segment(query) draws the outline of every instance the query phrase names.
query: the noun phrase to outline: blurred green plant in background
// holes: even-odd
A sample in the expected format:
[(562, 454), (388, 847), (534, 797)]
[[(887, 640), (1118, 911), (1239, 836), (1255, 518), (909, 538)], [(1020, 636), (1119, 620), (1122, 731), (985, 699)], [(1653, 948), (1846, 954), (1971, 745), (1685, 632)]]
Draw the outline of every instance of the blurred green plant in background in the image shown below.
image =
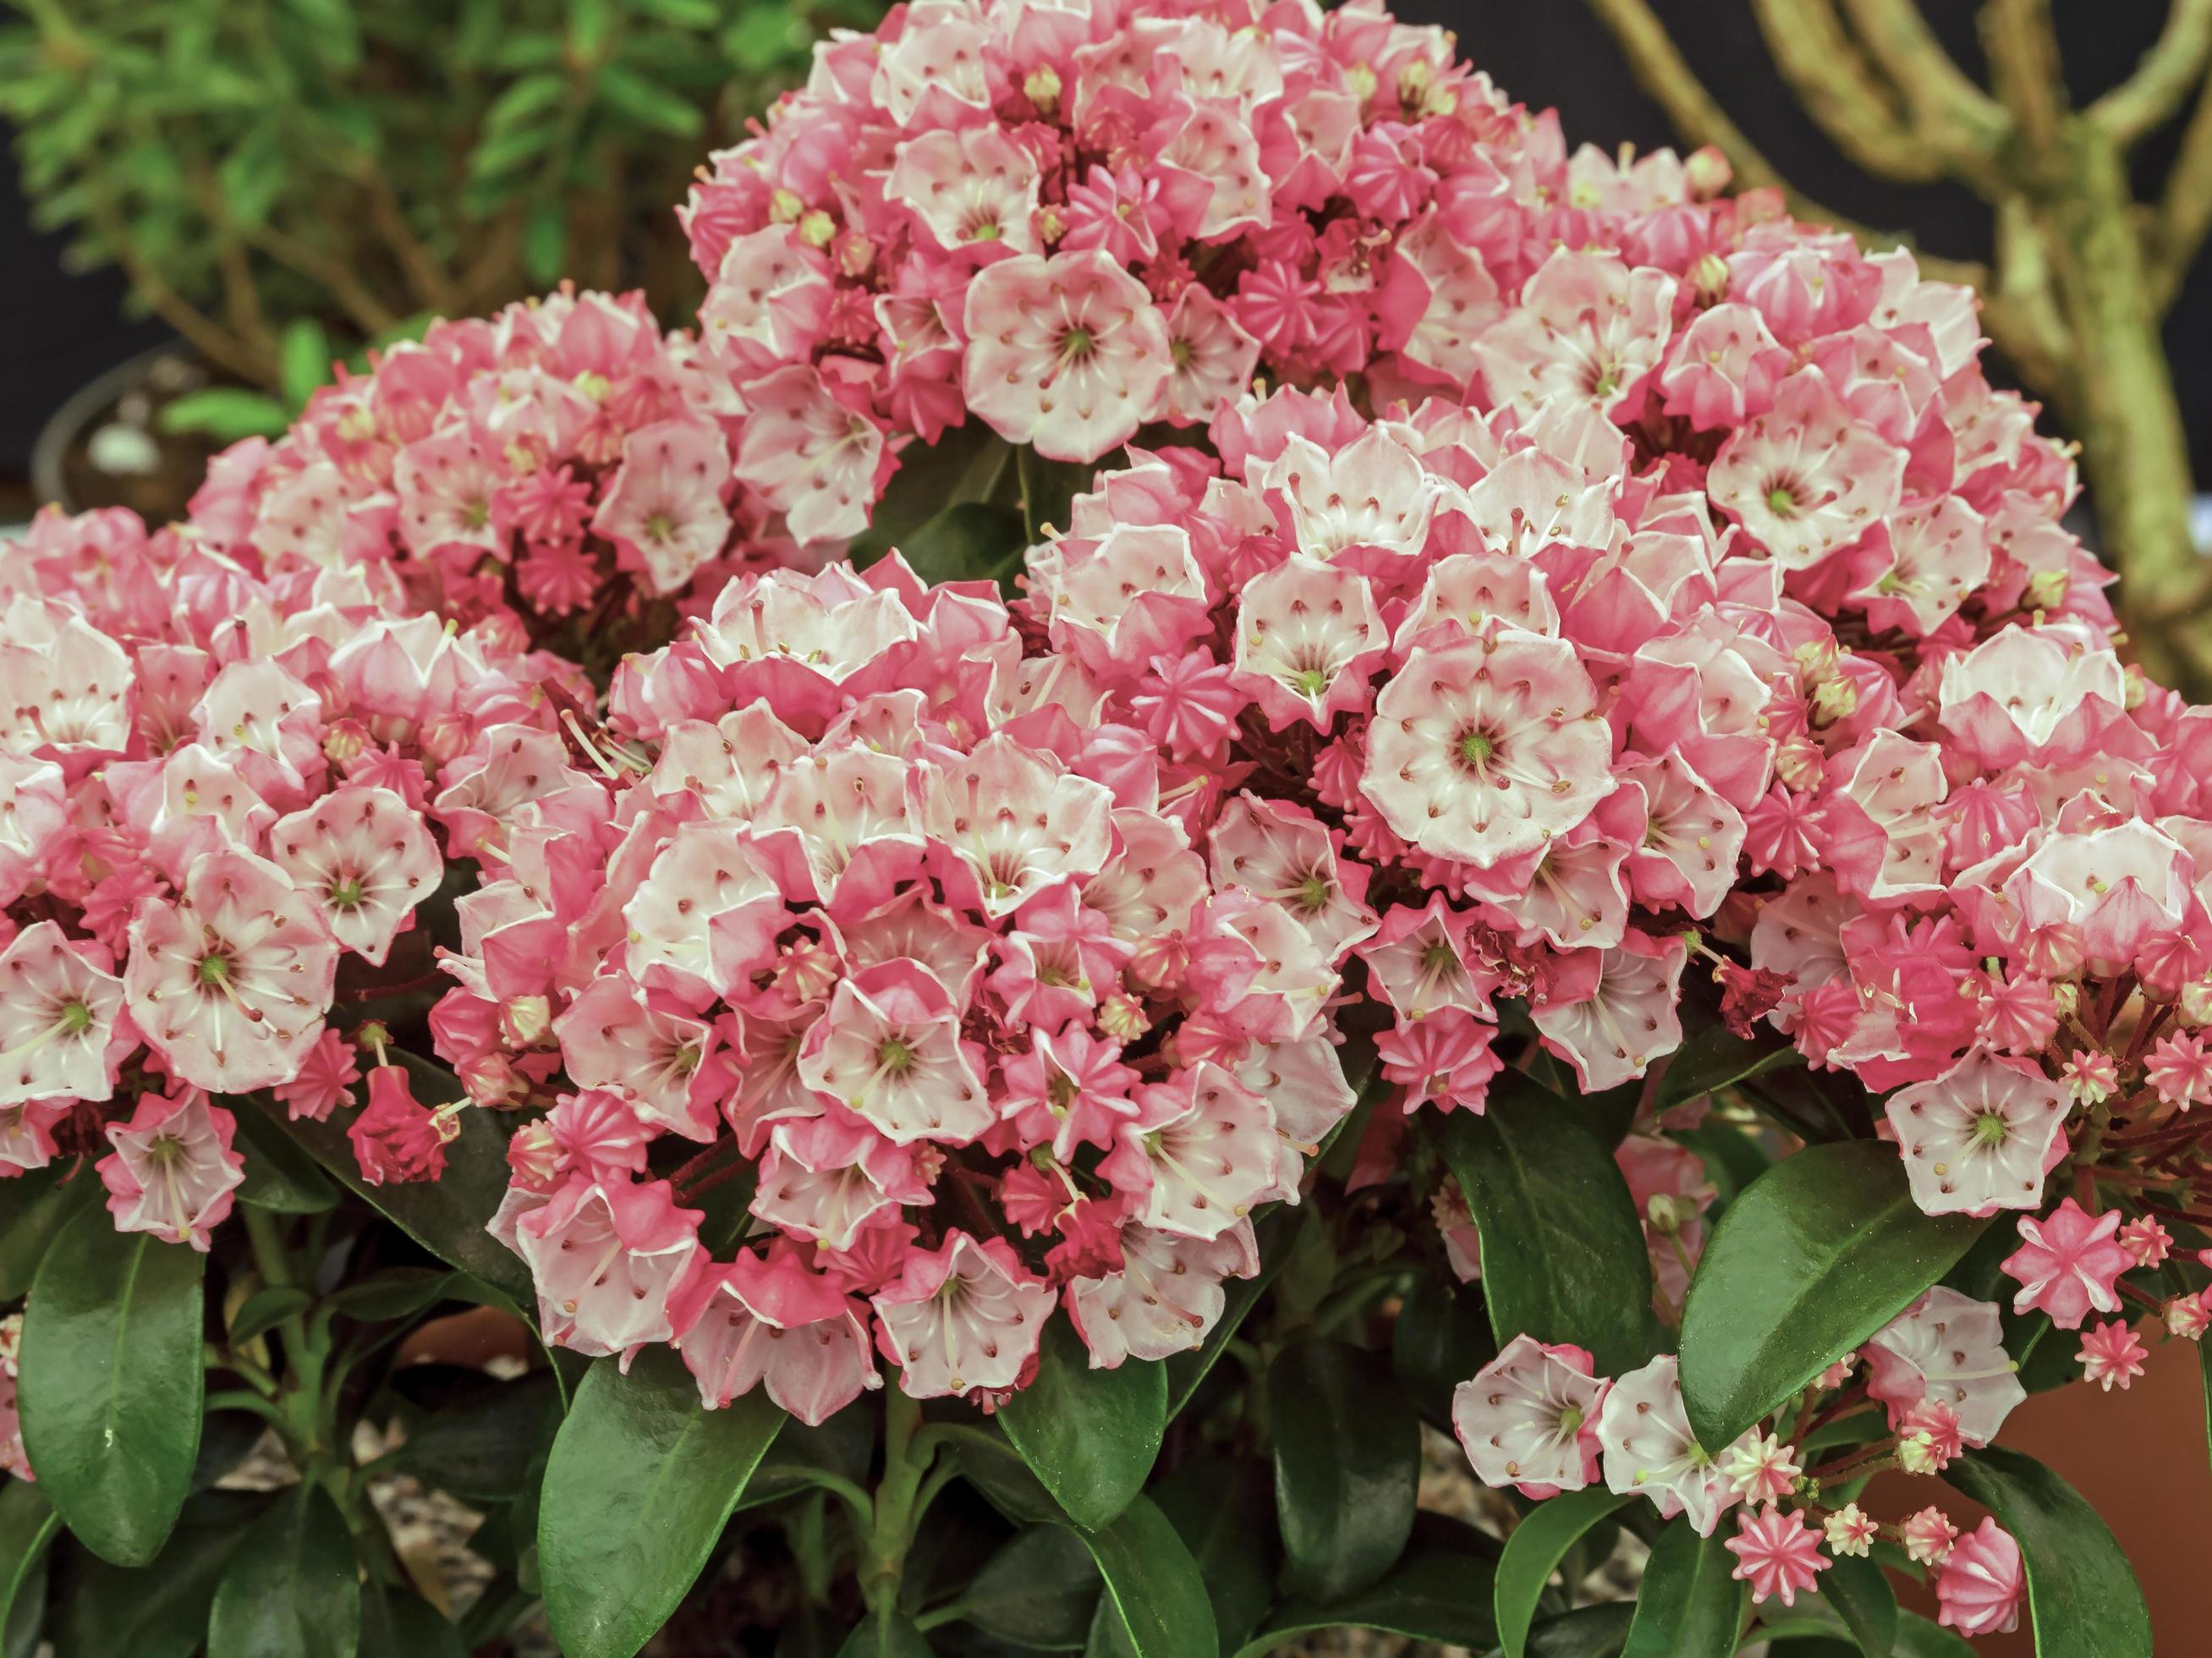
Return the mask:
[(614, 291), (641, 286), (665, 321), (688, 316), (698, 281), (672, 210), (699, 160), (805, 72), (813, 39), (836, 25), (872, 26), (880, 0), (7, 0), (24, 21), (0, 27), (0, 117), (14, 123), (24, 184), (40, 228), (74, 230), (73, 260), (122, 266), (135, 296), (241, 387), (215, 388), (173, 408), (169, 422), (227, 439), (280, 428), (339, 355), (417, 331), (431, 315), (478, 313), (566, 279)]

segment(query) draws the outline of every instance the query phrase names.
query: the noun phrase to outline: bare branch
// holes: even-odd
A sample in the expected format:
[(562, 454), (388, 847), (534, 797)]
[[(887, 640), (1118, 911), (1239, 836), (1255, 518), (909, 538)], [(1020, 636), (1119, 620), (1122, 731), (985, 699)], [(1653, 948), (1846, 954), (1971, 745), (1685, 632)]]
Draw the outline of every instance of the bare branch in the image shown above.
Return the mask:
[(2151, 302), (2160, 315), (2170, 308), (2212, 225), (2212, 83), (2208, 83), (2199, 94), (2161, 193), (2146, 260), (2151, 280)]
[(2068, 106), (2048, 0), (1990, 0), (1980, 13), (1980, 25), (1995, 85), (2034, 159), (2048, 162), (2057, 148)]
[(1915, 135), (1941, 150), (1959, 174), (1986, 197), (1997, 192), (1997, 161), (2010, 134), (2012, 121), (2004, 106), (1966, 75), (1937, 39), (1914, 0), (1845, 0), (1853, 27), (1911, 113)]
[(1911, 135), (1889, 88), (1878, 80), (1837, 16), (1834, 0), (1753, 0), (1754, 12), (1775, 62), (1809, 114), (1844, 154), (1875, 174), (1906, 183), (1927, 182), (1945, 176), (1945, 158)]
[(2208, 58), (2212, 58), (2212, 0), (2174, 0), (2160, 37), (2145, 53), (2130, 78), (2094, 102), (2087, 112), (2118, 141), (2127, 144), (2158, 127), (2176, 112), (2203, 79)]

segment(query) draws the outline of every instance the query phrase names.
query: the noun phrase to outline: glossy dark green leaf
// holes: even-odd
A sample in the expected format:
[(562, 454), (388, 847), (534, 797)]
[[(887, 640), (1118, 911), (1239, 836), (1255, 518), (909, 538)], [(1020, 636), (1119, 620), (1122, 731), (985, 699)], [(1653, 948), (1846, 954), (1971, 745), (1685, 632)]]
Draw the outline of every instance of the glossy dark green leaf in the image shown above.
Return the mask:
[[(371, 1185), (362, 1180), (340, 1113), (326, 1122), (283, 1122), (284, 1107), (259, 1092), (242, 1098), (305, 1149), (325, 1171), (391, 1219), (434, 1255), (490, 1285), (526, 1314), (537, 1305), (532, 1279), (520, 1259), (484, 1230), (486, 1218), (495, 1212), (508, 1183), (504, 1132), (492, 1114), (471, 1108), (459, 1114), (459, 1135), (447, 1148), (447, 1170), (437, 1181)], [(453, 1076), (430, 1062), (394, 1050), (392, 1058), (410, 1071), (416, 1099), (428, 1105), (459, 1099), (462, 1091)]]
[(18, 1602), (37, 1594), (47, 1551), (62, 1524), (61, 1517), (34, 1483), (10, 1479), (0, 1489), (0, 1631), (11, 1627)]
[(1662, 1529), (1651, 1552), (1623, 1652), (1623, 1658), (1723, 1658), (1735, 1652), (1748, 1586), (1731, 1576), (1736, 1562), (1719, 1534), (1700, 1539), (1686, 1517), (1679, 1515)]
[(433, 1412), (413, 1426), (405, 1442), (375, 1466), (410, 1473), (428, 1485), (469, 1502), (507, 1502), (518, 1497), (533, 1465), (545, 1455), (561, 1413), (551, 1374), (541, 1370), (483, 1391), (477, 1396)]
[(1121, 1616), (1127, 1635), (1139, 1658), (1218, 1658), (1218, 1640), (1206, 1582), (1182, 1538), (1150, 1498), (1139, 1495), (1109, 1526), (1096, 1531), (1080, 1532), (1104, 1580), (1106, 1595)]
[(1899, 1610), (1894, 1594), (1881, 1568), (1870, 1558), (1839, 1555), (1818, 1578), (1820, 1594), (1841, 1617), (1866, 1658), (1890, 1658), (1898, 1641)]
[(364, 1590), (359, 1658), (468, 1658), (468, 1651), (458, 1627), (418, 1596), (401, 1588), (376, 1589), (372, 1587)]
[(959, 1600), (963, 1619), (993, 1638), (1022, 1648), (1048, 1651), (1075, 1651), (1084, 1649), (1100, 1598), (1102, 1579), (1087, 1546), (1078, 1534), (1061, 1526), (1042, 1525), (1022, 1530), (987, 1562)]
[(1557, 1496), (1537, 1504), (1509, 1534), (1495, 1578), (1495, 1613), (1498, 1640), (1508, 1658), (1523, 1658), (1528, 1632), (1544, 1591), (1570, 1548), (1594, 1526), (1632, 1500), (1631, 1497), (1595, 1487)]
[(1701, 1444), (1723, 1447), (1886, 1324), (1957, 1262), (1989, 1223), (1964, 1217), (1924, 1215), (1913, 1200), (1895, 1147), (1871, 1140), (1811, 1145), (1780, 1162), (1738, 1196), (1712, 1231), (1686, 1295), (1680, 1350), (1680, 1378), (1688, 1418)]
[(1307, 1341), (1279, 1351), (1267, 1374), (1267, 1404), (1273, 1449), (1278, 1521), (1285, 1547), (1286, 1582), (1303, 1597), (1323, 1604), (1337, 1601), (1377, 1581), (1399, 1557), (1413, 1527), (1420, 1464), (1420, 1427), (1413, 1402), (1378, 1356), (1340, 1343)]
[(325, 1212), (337, 1205), (338, 1190), (305, 1151), (269, 1117), (250, 1108), (236, 1110), (237, 1135), (246, 1163), (245, 1177), (236, 1193), (237, 1200), (278, 1213), (305, 1214)]
[(1270, 1607), (1279, 1552), (1270, 1471), (1256, 1458), (1225, 1459), (1200, 1455), (1158, 1484), (1151, 1494), (1188, 1549), (1203, 1577), (1212, 1606), (1221, 1649), (1233, 1652), (1259, 1625)]
[(1281, 1272), (1302, 1230), (1305, 1208), (1278, 1203), (1255, 1221), (1255, 1234), (1261, 1267), (1251, 1278), (1227, 1280), (1224, 1284), (1224, 1309), (1202, 1342), (1189, 1352), (1177, 1355), (1166, 1361), (1169, 1382), (1168, 1417), (1170, 1421), (1181, 1414), (1260, 1298)]
[(838, 1649), (836, 1658), (932, 1658), (932, 1649), (927, 1639), (908, 1618), (897, 1614), (883, 1615), (872, 1613), (855, 1627)]
[(2153, 1651), (2153, 1634), (2139, 1583), (2110, 1530), (2087, 1502), (2056, 1473), (2031, 1458), (1998, 1446), (1968, 1452), (1943, 1470), (1943, 1479), (1990, 1510), (2018, 1543), (2022, 1557), (2038, 1653), (2044, 1658), (2094, 1655), (2094, 1658), (2148, 1658)]
[[(1545, 1619), (1531, 1631), (1527, 1649), (1528, 1658), (1619, 1658), (1635, 1611), (1633, 1602), (1614, 1601), (1579, 1608)], [(1486, 1658), (1502, 1658), (1502, 1649), (1494, 1649)]]
[(1017, 503), (1018, 499), (1012, 447), (979, 419), (970, 418), (963, 426), (946, 429), (934, 445), (911, 444), (900, 452), (898, 467), (872, 513), (869, 527), (853, 540), (848, 553), (854, 563), (863, 569), (894, 546), (902, 546), (922, 525), (951, 506), (966, 502)]
[(1020, 515), (1011, 509), (985, 502), (959, 502), (947, 507), (901, 540), (896, 549), (921, 579), (930, 584), (977, 580), (1000, 581), (1019, 568), (1027, 546)]
[(49, 1245), (82, 1204), (95, 1198), (104, 1188), (88, 1169), (80, 1168), (75, 1177), (63, 1181), (64, 1168), (55, 1166), (41, 1170), (31, 1170), (0, 1183), (0, 1301), (12, 1301), (27, 1294)]
[(1297, 1599), (1285, 1605), (1239, 1650), (1236, 1658), (1255, 1658), (1302, 1636), (1334, 1628), (1364, 1628), (1406, 1637), (1419, 1642), (1482, 1649), (1498, 1634), (1492, 1615), (1492, 1563), (1475, 1557), (1416, 1546), (1378, 1582), (1354, 1594), (1325, 1604)]
[(542, 1489), (538, 1531), (539, 1568), (553, 1632), (570, 1658), (629, 1658), (666, 1619), (698, 1575), (762, 1456), (787, 1418), (759, 1389), (744, 1395), (723, 1411), (703, 1410), (694, 1379), (674, 1351), (650, 1346), (640, 1353), (625, 1377), (611, 1357), (593, 1363), (555, 1439)]
[(1657, 1084), (1657, 1109), (1663, 1110), (1778, 1067), (1804, 1063), (1802, 1055), (1784, 1035), (1762, 1023), (1750, 1040), (1737, 1036), (1717, 1018), (1690, 1029), (1681, 1047), (1668, 1059)]
[(241, 1540), (216, 1588), (209, 1619), (207, 1658), (353, 1658), (358, 1646), (362, 1616), (357, 1563), (346, 1522), (330, 1495), (318, 1484), (301, 1484), (286, 1491)]
[(243, 1344), (313, 1306), (313, 1297), (304, 1291), (293, 1286), (270, 1285), (255, 1291), (239, 1307), (231, 1321), (229, 1334), (234, 1345)]
[(1909, 1612), (1899, 1613), (1895, 1650), (1898, 1658), (1978, 1658), (1976, 1649), (1963, 1637), (1927, 1619)]
[(453, 1296), (468, 1275), (434, 1268), (404, 1266), (385, 1269), (338, 1288), (326, 1298), (326, 1305), (341, 1315), (364, 1322), (380, 1322), (411, 1317)]
[(1736, 1196), (1764, 1174), (1774, 1160), (1751, 1134), (1734, 1123), (1711, 1117), (1694, 1129), (1673, 1133), (1670, 1137), (1698, 1155), (1715, 1188), (1716, 1197), (1708, 1212), (1709, 1221), (1717, 1221)]
[(1576, 1106), (1510, 1072), (1493, 1082), (1485, 1114), (1454, 1112), (1446, 1121), (1445, 1157), (1467, 1199), (1482, 1241), (1484, 1295), (1499, 1345), (1523, 1332), (1546, 1342), (1572, 1343), (1594, 1353), (1599, 1374), (1621, 1374), (1648, 1357), (1650, 1291), (1649, 1257), (1635, 1204), (1610, 1151)]
[(1420, 1276), (1404, 1298), (1393, 1325), (1392, 1365), (1425, 1417), (1433, 1425), (1448, 1431), (1452, 1400), (1455, 1389), (1498, 1354), (1479, 1284), (1459, 1284), (1440, 1272)]
[(138, 1569), (118, 1568), (79, 1551), (56, 1582), (57, 1617), (52, 1632), (58, 1658), (186, 1658), (200, 1649), (205, 1637), (210, 1606), (224, 1569), (256, 1518), (272, 1501), (262, 1493), (211, 1491), (195, 1496), (186, 1505), (167, 1543), (152, 1564)]
[(199, 1437), (204, 1385), (202, 1331), (205, 1257), (185, 1246), (164, 1243), (144, 1233), (118, 1233), (103, 1208), (81, 1208), (45, 1256), (27, 1304), (21, 1348), (20, 1406), (26, 1448), (44, 1491), (78, 1539), (94, 1552), (121, 1565), (142, 1564), (155, 1558), (189, 1492)]
[(1091, 1529), (1109, 1522), (1144, 1486), (1158, 1454), (1167, 1418), (1167, 1376), (1163, 1364), (1131, 1359), (1115, 1369), (1091, 1369), (1085, 1344), (1066, 1321), (1055, 1320), (1047, 1325), (1035, 1380), (1000, 1406), (996, 1417), (1007, 1438), (1072, 1519)]
[(1028, 446), (1018, 450), (1023, 517), (1031, 540), (1043, 540), (1048, 533), (1048, 525), (1064, 533), (1071, 525), (1073, 498), (1091, 489), (1099, 463), (1057, 462), (1046, 459)]
[(963, 1430), (949, 1448), (960, 1473), (1000, 1513), (1018, 1524), (1065, 1523), (1067, 1517), (1028, 1466), (998, 1432), (987, 1429)]

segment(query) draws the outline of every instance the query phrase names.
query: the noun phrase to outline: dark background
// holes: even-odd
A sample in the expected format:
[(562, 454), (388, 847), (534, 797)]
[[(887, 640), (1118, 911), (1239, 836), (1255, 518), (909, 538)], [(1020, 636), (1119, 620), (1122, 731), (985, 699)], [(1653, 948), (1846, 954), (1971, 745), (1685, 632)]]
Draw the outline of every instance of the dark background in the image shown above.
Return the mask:
[[(78, 274), (64, 270), (64, 239), (32, 234), (10, 160), (0, 168), (0, 483), (22, 477), (39, 428), (58, 404), (94, 374), (167, 337), (160, 325), (125, 315), (123, 281), (112, 267)], [(1772, 161), (1814, 198), (1864, 222), (1905, 228), (1930, 250), (1965, 257), (1987, 254), (1988, 214), (1964, 191), (1902, 188), (1867, 178), (1836, 153), (1802, 113), (1771, 62), (1746, 0), (1658, 0), (1693, 67)], [(1398, 14), (1407, 21), (1440, 24), (1457, 33), (1462, 53), (1531, 107), (1558, 106), (1571, 144), (1657, 146), (1674, 141), (1667, 120), (1638, 90), (1609, 35), (1577, 0), (1399, 0)], [(2122, 78), (2154, 36), (2166, 9), (2148, 0), (2057, 0), (2069, 78), (2077, 104)], [(2212, 377), (2192, 372), (2212, 359), (2212, 263), (2201, 263), (2172, 313), (2167, 332), (2200, 479), (2212, 479)], [(1971, 74), (1981, 74), (1970, 0), (1923, 0), (1924, 9)], [(2171, 131), (2146, 145), (2138, 160), (2143, 189), (2154, 187), (2172, 151)]]

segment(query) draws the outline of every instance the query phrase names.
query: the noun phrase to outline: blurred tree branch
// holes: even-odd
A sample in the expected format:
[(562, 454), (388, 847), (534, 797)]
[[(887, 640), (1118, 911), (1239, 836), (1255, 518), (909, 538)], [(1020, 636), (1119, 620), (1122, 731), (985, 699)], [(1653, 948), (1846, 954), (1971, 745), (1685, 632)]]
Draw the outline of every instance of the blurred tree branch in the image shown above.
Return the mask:
[[(1986, 88), (1965, 73), (1913, 0), (1751, 0), (1775, 64), (1808, 114), (1842, 153), (1871, 175), (1905, 185), (1955, 181), (1991, 205), (1996, 251), (1991, 266), (1915, 254), (1929, 278), (1973, 285), (1982, 296), (1984, 328), (2032, 392), (2056, 407), (2077, 436), (2106, 552), (2123, 574), (2120, 604), (2145, 667), (2197, 696), (2212, 692), (2212, 572), (2192, 544), (2188, 447), (2158, 329), (2212, 222), (2212, 0), (2172, 0), (2159, 37), (2124, 82), (2081, 109), (2067, 94), (2049, 0), (1983, 0), (1977, 19), (1990, 73)], [(1796, 216), (1850, 232), (1872, 249), (1905, 245), (1902, 238), (1853, 223), (1799, 191), (1741, 131), (1689, 65), (1647, 0), (1588, 0), (1621, 45), (1638, 80), (1691, 145), (1717, 148), (1745, 188), (1777, 190)], [(2178, 117), (2191, 109), (2174, 165), (2155, 203), (2138, 202), (2129, 179), (2127, 150)]]

